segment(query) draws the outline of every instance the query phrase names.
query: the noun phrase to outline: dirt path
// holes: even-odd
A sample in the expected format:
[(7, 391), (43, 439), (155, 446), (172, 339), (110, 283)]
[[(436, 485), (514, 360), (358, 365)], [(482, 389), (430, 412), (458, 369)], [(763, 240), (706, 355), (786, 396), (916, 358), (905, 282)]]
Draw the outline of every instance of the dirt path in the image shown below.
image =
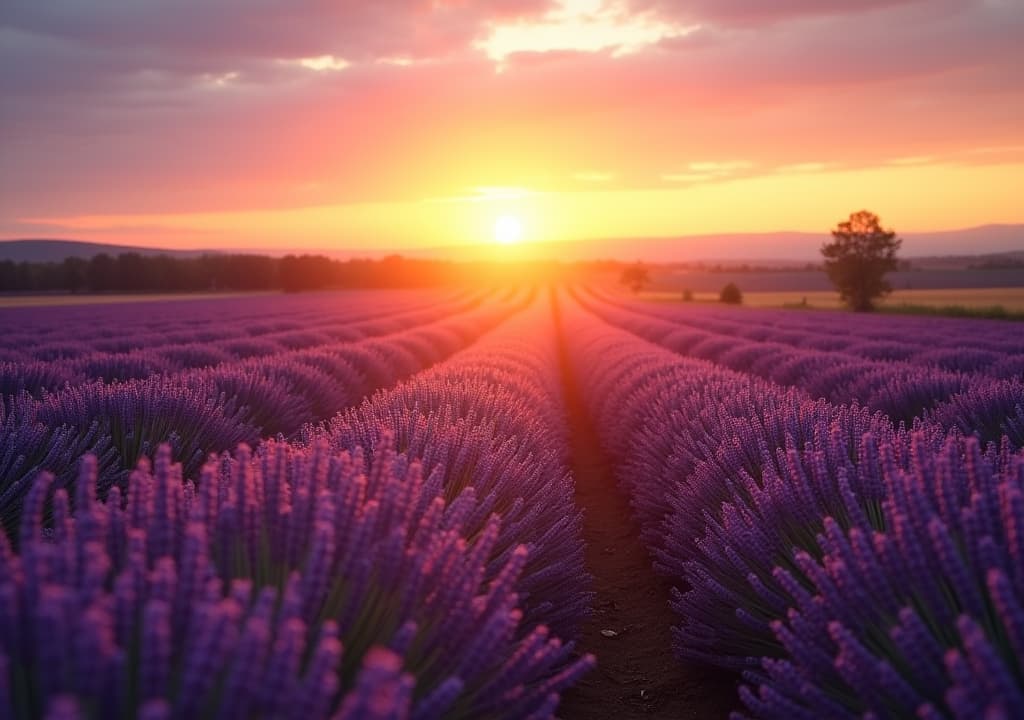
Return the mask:
[(562, 365), (570, 427), (573, 468), (576, 480), (576, 499), (584, 513), (584, 537), (587, 544), (586, 564), (595, 579), (595, 614), (582, 630), (579, 650), (596, 654), (599, 667), (564, 695), (557, 715), (564, 720), (625, 720), (629, 718), (660, 718), (714, 720), (726, 718), (730, 710), (737, 709), (736, 676), (702, 666), (681, 664), (671, 653), (669, 628), (676, 620), (668, 604), (669, 586), (654, 572), (629, 511), (628, 499), (618, 490), (610, 464), (601, 452), (596, 433), (583, 405), (562, 348)]

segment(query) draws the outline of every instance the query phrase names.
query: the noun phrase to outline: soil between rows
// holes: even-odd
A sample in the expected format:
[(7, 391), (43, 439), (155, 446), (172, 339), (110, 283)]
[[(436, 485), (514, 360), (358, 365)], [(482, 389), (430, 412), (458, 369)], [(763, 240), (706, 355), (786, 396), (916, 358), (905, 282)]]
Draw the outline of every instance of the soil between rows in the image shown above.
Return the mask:
[(578, 506), (583, 510), (587, 568), (594, 578), (594, 614), (582, 629), (578, 650), (595, 654), (599, 666), (574, 687), (564, 692), (558, 715), (564, 720), (625, 720), (629, 718), (722, 719), (739, 707), (736, 675), (700, 665), (682, 663), (672, 655), (669, 628), (677, 621), (669, 605), (669, 584), (655, 573), (630, 511), (629, 502), (614, 480), (611, 464), (602, 452), (593, 424), (585, 409), (563, 347), (560, 355), (570, 434), (570, 446)]

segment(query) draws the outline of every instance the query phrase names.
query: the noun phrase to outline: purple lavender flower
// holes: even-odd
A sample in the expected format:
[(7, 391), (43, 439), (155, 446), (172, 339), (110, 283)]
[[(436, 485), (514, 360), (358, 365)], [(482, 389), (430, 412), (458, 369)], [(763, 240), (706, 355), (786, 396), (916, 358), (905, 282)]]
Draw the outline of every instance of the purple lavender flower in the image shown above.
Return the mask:
[(116, 454), (99, 423), (95, 422), (80, 428), (62, 426), (53, 428), (38, 420), (38, 404), (28, 399), (22, 399), (8, 411), (0, 404), (0, 524), (10, 537), (16, 538), (22, 503), (34, 479), (42, 469), (54, 473), (58, 487), (70, 487), (77, 476), (79, 459), (86, 452), (94, 453), (98, 459), (100, 489), (104, 491), (118, 475)]
[[(700, 361), (672, 355), (570, 307), (565, 313), (572, 358), (599, 428), (659, 566), (688, 589), (673, 596), (683, 624), (675, 631), (678, 651), (689, 658), (748, 670), (744, 701), (757, 717), (977, 717), (1012, 712), (1021, 693), (1019, 619), (1024, 578), (1024, 531), (1024, 458), (1012, 455), (1009, 437), (984, 452), (973, 439), (944, 439), (941, 425), (919, 421), (912, 435), (861, 409), (830, 406)], [(861, 382), (864, 399), (904, 420), (964, 387), (982, 388), (979, 379), (908, 365), (865, 369), (864, 363), (851, 357), (834, 365), (775, 356), (759, 361), (746, 350), (734, 354), (706, 335), (721, 332), (745, 336), (740, 323), (714, 316), (685, 347), (802, 386), (804, 371), (845, 383), (846, 392)], [(610, 323), (679, 349), (680, 337), (643, 312), (628, 314), (587, 298), (581, 304)], [(1003, 352), (995, 338), (985, 352)]]
[[(758, 689), (745, 694), (758, 717), (781, 718), (795, 705), (819, 714), (837, 703), (852, 716), (898, 717), (917, 712), (948, 718), (999, 717), (1024, 703), (1024, 677), (1020, 673), (1023, 584), (1016, 550), (1018, 530), (1024, 523), (1024, 455), (984, 458), (974, 438), (961, 445), (952, 437), (937, 451), (919, 435), (912, 446), (910, 467), (903, 469), (886, 459), (889, 447), (881, 451), (887, 489), (883, 527), (854, 527), (845, 532), (831, 520), (820, 538), (821, 559), (804, 558), (802, 565), (814, 594), (795, 601), (785, 617), (772, 624), (776, 635), (788, 651), (784, 660), (764, 664), (763, 673), (748, 676)], [(815, 686), (816, 693), (805, 692), (787, 678), (796, 674)]]
[(931, 419), (944, 427), (957, 429), (964, 434), (976, 436), (983, 442), (998, 442), (1005, 436), (1014, 447), (1024, 448), (1024, 380), (1016, 379), (1006, 381), (981, 384), (967, 391), (955, 395), (934, 410)]
[[(484, 582), (501, 522), (494, 516), (478, 543), (466, 543), (461, 525), (444, 528), (443, 500), (419, 496), (428, 490), (418, 466), (395, 456), (384, 441), (370, 466), (319, 446), (305, 449), (270, 442), (253, 455), (241, 448), (232, 459), (208, 465), (197, 492), (188, 492), (166, 446), (158, 452), (152, 470), (144, 461), (130, 477), (126, 509), (100, 502), (94, 495), (96, 463), (83, 462), (74, 522), (61, 509), (54, 518), (74, 531), (45, 532), (40, 519), (51, 476), (44, 474), (26, 504), (27, 517), (37, 519), (22, 528), (21, 554), (32, 573), (21, 573), (17, 556), (3, 552), (8, 570), (0, 581), (0, 597), (19, 599), (5, 607), (16, 614), (0, 623), (0, 653), (26, 666), (55, 670), (31, 676), (23, 698), (18, 683), (10, 683), (19, 717), (29, 717), (56, 697), (73, 696), (83, 717), (127, 715), (138, 707), (155, 716), (213, 711), (231, 717), (278, 716), (293, 708), (307, 708), (317, 718), (349, 705), (361, 713), (395, 703), (424, 717), (436, 717), (455, 705), (498, 717), (521, 717), (547, 707), (549, 699), (593, 664), (593, 658), (569, 659), (570, 644), (517, 637), (516, 587), (528, 553), (521, 547), (499, 566), (493, 583)], [(380, 696), (386, 683), (376, 646), (385, 646), (401, 633), (400, 691), (385, 702)], [(87, 554), (74, 552), (79, 528), (92, 538)], [(74, 597), (91, 599), (86, 614), (71, 612)], [(512, 712), (500, 698), (523, 684)], [(438, 505), (442, 511), (421, 516), (416, 509)], [(22, 636), (20, 627), (36, 628), (28, 637)], [(126, 548), (111, 557), (107, 548)]]
[(170, 443), (175, 458), (183, 463), (185, 477), (192, 477), (199, 470), (209, 453), (227, 450), (246, 440), (256, 440), (255, 430), (240, 418), (238, 409), (230, 405), (222, 405), (202, 392), (172, 379), (157, 377), (146, 380), (107, 384), (96, 382), (67, 388), (42, 400), (36, 411), (37, 420), (53, 430), (66, 426), (82, 432), (96, 421), (118, 453), (122, 469), (129, 470), (143, 456), (151, 457), (160, 443)]

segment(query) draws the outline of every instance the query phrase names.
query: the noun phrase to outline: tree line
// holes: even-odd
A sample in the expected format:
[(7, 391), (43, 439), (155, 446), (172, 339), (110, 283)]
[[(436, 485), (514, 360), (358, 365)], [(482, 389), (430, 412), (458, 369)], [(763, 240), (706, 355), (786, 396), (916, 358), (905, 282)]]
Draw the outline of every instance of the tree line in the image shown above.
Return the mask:
[(88, 259), (69, 257), (60, 262), (28, 262), (0, 261), (0, 292), (155, 292), (283, 290), (294, 291), (334, 288), (379, 288), (436, 286), (456, 281), (465, 273), (456, 264), (444, 261), (411, 259), (395, 256), (375, 260), (367, 259), (336, 260), (320, 255), (288, 255), (280, 258), (260, 255), (220, 254), (185, 258), (134, 253), (123, 253), (116, 255), (100, 254)]

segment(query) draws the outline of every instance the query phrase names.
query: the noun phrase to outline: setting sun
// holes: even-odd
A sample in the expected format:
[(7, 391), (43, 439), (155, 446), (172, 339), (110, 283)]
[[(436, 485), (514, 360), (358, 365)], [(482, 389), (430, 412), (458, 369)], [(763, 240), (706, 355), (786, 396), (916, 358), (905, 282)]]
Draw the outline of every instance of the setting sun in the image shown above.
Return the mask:
[(521, 221), (518, 217), (510, 215), (502, 215), (495, 220), (493, 231), (494, 242), (503, 245), (510, 245), (515, 244), (521, 241), (523, 236), (523, 225)]

